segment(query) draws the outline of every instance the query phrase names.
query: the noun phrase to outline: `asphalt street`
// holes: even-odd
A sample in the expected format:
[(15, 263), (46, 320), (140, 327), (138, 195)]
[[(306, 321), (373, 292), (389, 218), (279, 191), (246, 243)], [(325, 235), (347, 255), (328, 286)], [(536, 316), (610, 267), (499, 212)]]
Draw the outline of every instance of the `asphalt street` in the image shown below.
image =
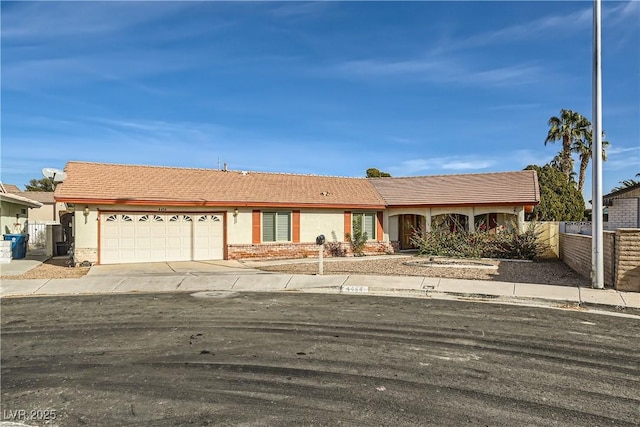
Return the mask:
[(94, 426), (275, 425), (467, 425), (490, 426), (538, 425), (605, 426), (637, 425), (640, 421), (640, 319), (632, 316), (614, 316), (581, 311), (456, 301), (322, 294), (202, 292), (198, 297), (187, 294), (144, 294), (1, 299), (2, 420), (34, 425)]

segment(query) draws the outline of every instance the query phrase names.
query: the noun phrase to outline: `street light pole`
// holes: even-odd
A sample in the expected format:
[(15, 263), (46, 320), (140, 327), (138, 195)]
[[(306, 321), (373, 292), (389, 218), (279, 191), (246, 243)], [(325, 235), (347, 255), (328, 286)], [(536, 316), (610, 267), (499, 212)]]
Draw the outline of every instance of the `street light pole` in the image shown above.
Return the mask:
[(592, 129), (593, 135), (592, 158), (593, 162), (592, 179), (592, 269), (591, 276), (593, 288), (604, 289), (603, 222), (602, 214), (603, 210), (602, 187), (602, 92), (601, 61), (601, 0), (593, 0), (593, 57), (592, 92), (593, 124)]

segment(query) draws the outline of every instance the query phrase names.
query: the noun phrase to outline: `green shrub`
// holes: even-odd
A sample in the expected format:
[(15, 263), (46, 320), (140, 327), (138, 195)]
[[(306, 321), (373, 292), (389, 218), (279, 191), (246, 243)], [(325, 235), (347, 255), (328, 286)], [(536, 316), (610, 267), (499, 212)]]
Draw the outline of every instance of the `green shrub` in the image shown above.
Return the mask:
[(368, 238), (367, 233), (362, 231), (362, 218), (363, 217), (359, 216), (354, 219), (353, 226), (353, 233), (346, 233), (345, 237), (349, 242), (351, 246), (353, 252), (355, 256), (362, 256), (363, 254), (364, 247)]

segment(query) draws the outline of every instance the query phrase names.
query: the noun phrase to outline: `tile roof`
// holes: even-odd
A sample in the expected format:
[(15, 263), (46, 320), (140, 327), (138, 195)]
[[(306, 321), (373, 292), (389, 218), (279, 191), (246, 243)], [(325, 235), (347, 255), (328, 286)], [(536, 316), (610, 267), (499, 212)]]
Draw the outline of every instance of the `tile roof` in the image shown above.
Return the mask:
[(54, 194), (53, 192), (35, 191), (30, 191), (28, 192), (13, 193), (39, 202), (45, 204), (55, 204)]
[(7, 193), (16, 195), (36, 201), (45, 204), (43, 203), (51, 204), (55, 203), (54, 194), (53, 192), (37, 191), (27, 191), (23, 192), (16, 185), (10, 184), (2, 184)]
[(370, 180), (389, 206), (439, 206), (468, 205), (537, 204), (540, 200), (539, 190), (536, 171), (530, 170), (516, 172), (446, 175), (392, 178), (374, 178)]
[(42, 203), (16, 194), (0, 192), (0, 200), (16, 204), (33, 208), (38, 208), (42, 206)]
[(72, 161), (66, 167), (67, 179), (56, 187), (55, 200), (73, 203), (83, 203), (162, 204), (180, 206), (194, 205), (209, 206), (251, 206), (324, 207), (379, 208), (399, 206), (521, 205), (538, 203), (540, 198), (536, 171), (449, 175), (373, 179), (256, 172), (224, 171), (205, 169), (78, 162)]
[(10, 184), (3, 184), (4, 187), (7, 193), (9, 193), (18, 194), (22, 192), (16, 185)]
[(140, 205), (151, 202), (177, 206), (197, 205), (206, 206), (240, 206), (339, 207), (384, 208), (384, 201), (367, 179), (274, 173), (227, 171), (216, 170), (81, 162), (71, 161), (66, 166), (67, 179), (56, 187), (55, 200), (73, 203), (127, 203)]

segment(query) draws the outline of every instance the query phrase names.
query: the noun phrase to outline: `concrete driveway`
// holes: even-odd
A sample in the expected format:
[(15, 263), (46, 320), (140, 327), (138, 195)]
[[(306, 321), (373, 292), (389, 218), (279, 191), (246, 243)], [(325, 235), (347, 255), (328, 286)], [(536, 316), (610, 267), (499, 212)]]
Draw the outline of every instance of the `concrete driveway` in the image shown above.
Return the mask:
[(205, 275), (214, 274), (218, 275), (223, 274), (256, 274), (265, 272), (247, 266), (235, 260), (221, 260), (217, 261), (192, 261), (170, 262), (139, 263), (104, 265), (95, 265), (91, 267), (88, 276), (125, 276), (129, 277), (134, 276), (163, 275)]

